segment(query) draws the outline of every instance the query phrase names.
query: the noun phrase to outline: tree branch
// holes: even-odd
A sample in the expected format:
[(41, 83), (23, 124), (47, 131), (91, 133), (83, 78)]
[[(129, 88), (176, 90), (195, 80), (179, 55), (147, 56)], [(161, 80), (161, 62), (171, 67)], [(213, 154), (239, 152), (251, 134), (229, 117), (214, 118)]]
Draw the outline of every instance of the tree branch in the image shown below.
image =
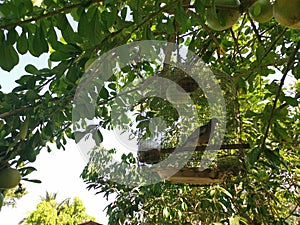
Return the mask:
[(231, 35), (233, 38), (235, 45), (235, 47), (239, 56), (240, 56), (242, 63), (244, 61), (240, 50), (239, 47), (238, 41), (236, 37), (235, 38), (235, 34), (232, 28), (230, 28), (230, 31)]
[[(18, 114), (19, 113), (28, 109), (30, 109), (36, 107), (41, 104), (43, 103), (43, 101), (39, 101), (41, 102), (38, 102), (32, 105), (29, 105), (23, 106), (17, 109), (11, 111), (5, 112), (0, 114), (0, 119), (5, 119), (7, 117)], [(57, 101), (62, 99), (61, 98), (55, 97), (48, 101), (51, 102)], [(67, 100), (71, 100), (73, 99), (73, 95), (72, 97), (66, 98), (64, 99)]]
[(20, 112), (24, 111), (28, 109), (33, 108), (40, 104), (41, 103), (37, 103), (33, 105), (22, 106), (22, 107), (11, 111), (5, 112), (0, 114), (0, 118), (3, 119), (10, 116), (14, 115)]
[[(1, 26), (0, 25), (0, 29), (8, 29), (13, 27), (20, 26), (24, 24), (27, 24), (36, 21), (53, 16), (60, 13), (69, 11), (75, 8), (77, 8), (83, 5), (82, 3), (79, 3), (69, 6), (44, 14), (28, 19), (20, 21), (13, 23), (8, 24)], [(90, 4), (102, 2), (105, 0), (91, 0), (90, 3)]]
[(296, 55), (297, 54), (300, 47), (300, 41), (298, 41), (296, 46), (294, 50), (288, 59), (287, 64), (283, 72), (283, 76), (282, 77), (276, 94), (271, 112), (264, 135), (262, 142), (262, 144), (261, 146), (263, 150), (265, 147), (266, 140), (269, 133), (269, 128), (270, 128), (273, 116), (276, 109), (276, 105), (279, 98), (280, 93), (283, 86), (288, 73), (293, 63), (293, 60)]

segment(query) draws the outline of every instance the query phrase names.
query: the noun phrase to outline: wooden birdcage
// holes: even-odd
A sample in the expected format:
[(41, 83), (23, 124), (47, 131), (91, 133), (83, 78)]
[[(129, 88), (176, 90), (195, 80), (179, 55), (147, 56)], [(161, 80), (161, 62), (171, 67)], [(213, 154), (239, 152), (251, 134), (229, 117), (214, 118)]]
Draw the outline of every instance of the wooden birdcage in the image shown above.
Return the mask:
[[(153, 144), (151, 140), (145, 141), (141, 152), (139, 148), (138, 159), (140, 163), (152, 165), (152, 170), (158, 174), (162, 178), (174, 183), (184, 183), (202, 185), (209, 184), (222, 181), (227, 176), (231, 174), (236, 175), (244, 169), (243, 157), (242, 150), (249, 148), (249, 144), (245, 144), (239, 140), (231, 140), (228, 138), (224, 141), (231, 144), (224, 144), (220, 146), (215, 145), (205, 146), (197, 146), (188, 161), (184, 166), (177, 167), (176, 165), (171, 165), (157, 166), (155, 165), (165, 160), (170, 154), (178, 154), (178, 150), (174, 153), (175, 147), (166, 147), (166, 145)], [(166, 98), (173, 104), (185, 104), (187, 97), (193, 98), (194, 103), (201, 107), (202, 111), (205, 112), (209, 106), (205, 95), (195, 80), (179, 70), (175, 70), (171, 77), (168, 77), (167, 73), (161, 75), (167, 77), (174, 81), (176, 84), (166, 89)], [(235, 133), (241, 132), (238, 128), (240, 127), (237, 121), (238, 106), (234, 84), (230, 76), (230, 75), (213, 68), (213, 72), (219, 82), (225, 98), (227, 109), (227, 121), (232, 132)], [(214, 150), (219, 152), (218, 157), (207, 167), (203, 170), (199, 165), (204, 151), (210, 151)], [(189, 149), (182, 148), (179, 152), (189, 151)], [(235, 144), (236, 141), (243, 143)]]

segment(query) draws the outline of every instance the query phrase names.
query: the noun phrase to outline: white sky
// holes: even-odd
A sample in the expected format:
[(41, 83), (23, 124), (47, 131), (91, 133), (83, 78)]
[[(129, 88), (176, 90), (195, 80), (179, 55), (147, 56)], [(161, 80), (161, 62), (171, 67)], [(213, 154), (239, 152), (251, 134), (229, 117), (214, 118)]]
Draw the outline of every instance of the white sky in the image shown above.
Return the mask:
[(34, 210), (37, 204), (40, 200), (40, 196), (45, 196), (46, 191), (53, 193), (57, 193), (57, 200), (59, 202), (66, 198), (72, 198), (77, 195), (83, 202), (88, 214), (96, 218), (96, 221), (103, 224), (107, 224), (107, 219), (103, 210), (108, 203), (101, 195), (95, 195), (93, 190), (89, 191), (85, 188), (87, 186), (79, 176), (86, 164), (73, 141), (69, 141), (66, 147), (66, 151), (54, 149), (54, 152), (48, 153), (45, 148), (37, 158), (36, 162), (32, 164), (38, 170), (27, 177), (29, 178), (42, 180), (42, 184), (36, 184), (23, 181), (29, 193), (22, 198), (17, 203), (17, 208), (3, 207), (0, 216), (0, 223), (8, 225), (17, 225), (19, 221), (28, 215), (28, 212)]

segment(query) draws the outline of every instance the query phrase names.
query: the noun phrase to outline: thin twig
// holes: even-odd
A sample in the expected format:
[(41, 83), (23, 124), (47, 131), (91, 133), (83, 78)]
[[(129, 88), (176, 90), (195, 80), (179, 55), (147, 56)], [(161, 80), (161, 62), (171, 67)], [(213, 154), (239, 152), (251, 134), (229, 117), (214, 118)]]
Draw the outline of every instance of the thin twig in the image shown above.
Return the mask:
[(272, 41), (272, 45), (270, 47), (265, 53), (261, 59), (261, 61), (265, 58), (274, 47), (277, 43), (287, 30), (289, 28), (285, 28), (282, 32), (283, 33), (280, 33), (277, 37), (273, 43)]
[(284, 219), (284, 221), (288, 221), (286, 220), (293, 215), (295, 211), (299, 208), (299, 207), (298, 203), (294, 208), (294, 209), (290, 211), (290, 212)]
[(239, 48), (239, 46), (237, 38), (236, 38), (232, 28), (230, 28), (230, 31), (232, 36), (234, 40), (236, 49), (240, 57), (242, 62), (243, 62), (243, 58), (241, 52)]
[(257, 29), (251, 17), (250, 17), (248, 12), (247, 11), (247, 15), (250, 21), (252, 27), (257, 38), (259, 43), (263, 42), (261, 40), (261, 38)]
[(216, 44), (217, 52), (218, 59), (219, 63), (221, 63), (220, 58), (220, 52), (219, 54), (220, 50), (220, 45), (216, 38), (213, 34), (209, 27), (205, 24), (202, 24), (202, 26), (207, 32), (212, 39), (215, 44)]

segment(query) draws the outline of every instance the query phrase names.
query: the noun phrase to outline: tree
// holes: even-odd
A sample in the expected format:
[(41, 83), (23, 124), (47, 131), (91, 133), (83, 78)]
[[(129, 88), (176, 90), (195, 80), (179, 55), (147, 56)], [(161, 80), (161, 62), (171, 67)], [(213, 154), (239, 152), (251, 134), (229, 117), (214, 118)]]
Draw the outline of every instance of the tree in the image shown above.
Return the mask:
[(46, 196), (41, 198), (41, 202), (37, 204), (36, 210), (32, 211), (27, 218), (23, 219), (19, 224), (24, 224), (28, 225), (33, 224), (47, 224), (51, 225), (62, 224), (69, 224), (76, 225), (83, 222), (96, 219), (90, 216), (85, 213), (85, 208), (82, 202), (78, 197), (74, 197), (73, 202), (68, 198), (59, 203), (56, 200), (56, 194), (51, 194), (46, 191)]
[[(89, 184), (89, 188), (96, 188), (107, 195), (117, 193), (116, 201), (106, 208), (110, 218), (110, 224), (135, 224), (144, 223), (173, 224), (214, 223), (267, 224), (287, 224), (296, 221), (299, 211), (299, 95), (299, 89), (288, 89), (283, 86), (288, 78), (296, 80), (300, 78), (299, 59), (300, 35), (299, 30), (282, 26), (274, 19), (264, 23), (257, 23), (248, 15), (247, 10), (255, 1), (243, 1), (237, 6), (219, 5), (212, 1), (199, 0), (191, 1), (180, 0), (168, 1), (116, 1), (89, 0), (85, 1), (45, 0), (39, 5), (33, 5), (31, 0), (3, 1), (0, 7), (1, 16), (0, 25), (0, 67), (9, 72), (19, 61), (19, 54), (27, 53), (37, 57), (44, 53), (50, 53), (48, 68), (39, 68), (33, 63), (25, 67), (27, 74), (23, 75), (16, 81), (18, 85), (11, 93), (0, 93), (0, 168), (8, 163), (19, 168), (33, 161), (48, 141), (55, 142), (58, 148), (63, 148), (68, 138), (83, 137), (90, 133), (99, 144), (103, 140), (99, 128), (108, 129), (119, 126), (124, 127), (133, 123), (132, 118), (112, 113), (125, 111), (122, 102), (118, 102), (118, 94), (127, 92), (127, 88), (150, 77), (158, 76), (175, 81), (186, 74), (176, 68), (154, 62), (133, 63), (121, 69), (104, 81), (103, 87), (90, 95), (90, 102), (80, 102), (75, 94), (81, 79), (95, 59), (118, 46), (140, 40), (155, 40), (166, 41), (186, 46), (206, 63), (215, 74), (224, 95), (226, 106), (226, 128), (225, 143), (250, 143), (250, 149), (220, 151), (220, 155), (236, 155), (243, 166), (241, 172), (219, 183), (203, 187), (167, 183), (161, 183), (133, 188), (112, 182), (109, 177), (101, 175), (90, 164), (83, 173), (83, 177)], [(160, 98), (147, 96), (131, 108), (140, 110), (134, 121), (138, 126), (131, 131), (143, 138), (151, 138), (150, 119), (162, 117), (167, 127), (165, 147), (175, 147), (177, 142), (176, 138), (180, 132), (179, 116), (172, 104)], [(206, 24), (206, 9), (212, 9), (211, 15), (220, 26), (228, 22), (218, 15), (219, 10), (239, 10), (240, 16), (238, 22), (228, 29), (216, 31)], [(199, 117), (192, 121), (200, 126), (211, 117), (206, 93), (196, 92), (190, 94)], [(95, 126), (85, 127), (86, 132), (74, 132), (77, 126), (73, 122), (87, 115), (96, 98), (97, 106), (92, 113), (100, 122)], [(137, 165), (135, 159), (130, 156), (123, 156), (124, 164)], [(72, 115), (73, 105), (82, 108), (83, 114)], [(22, 174), (24, 178), (33, 169), (23, 169)], [(270, 75), (276, 78), (270, 80)]]

